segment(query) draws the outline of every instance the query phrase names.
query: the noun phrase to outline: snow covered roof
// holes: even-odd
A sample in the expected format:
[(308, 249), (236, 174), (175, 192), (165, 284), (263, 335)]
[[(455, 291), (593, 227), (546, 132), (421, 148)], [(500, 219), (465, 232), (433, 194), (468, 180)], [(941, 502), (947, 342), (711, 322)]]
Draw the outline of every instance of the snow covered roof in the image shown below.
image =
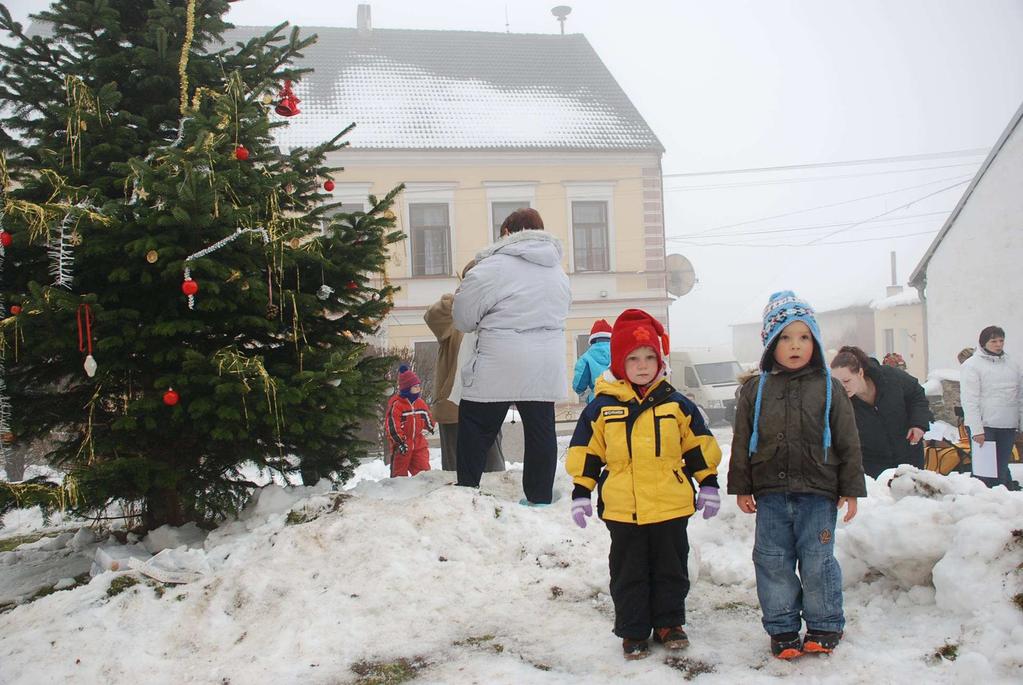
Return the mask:
[(877, 299), (871, 302), (871, 308), (875, 310), (885, 310), (900, 306), (919, 304), (921, 301), (918, 291), (912, 288), (907, 288), (900, 292), (893, 295)]
[[(662, 145), (584, 36), (457, 31), (376, 29), (361, 32), (355, 28), (303, 27), (302, 35), (318, 34), (318, 41), (303, 51), (304, 58), (295, 65), (315, 69), (294, 86), (302, 111), (274, 133), (282, 147), (312, 146), (329, 139), (353, 121), (358, 125), (348, 138), (355, 149), (646, 150), (664, 151)], [(223, 34), (227, 45), (266, 33), (268, 27), (236, 27)]]
[(908, 283), (912, 286), (921, 286), (926, 284), (926, 268), (938, 247), (952, 227), (974, 191), (1012, 134), (1023, 119), (1023, 104), (1021, 104), (1004, 131), (977, 172), (955, 207), (910, 276)]

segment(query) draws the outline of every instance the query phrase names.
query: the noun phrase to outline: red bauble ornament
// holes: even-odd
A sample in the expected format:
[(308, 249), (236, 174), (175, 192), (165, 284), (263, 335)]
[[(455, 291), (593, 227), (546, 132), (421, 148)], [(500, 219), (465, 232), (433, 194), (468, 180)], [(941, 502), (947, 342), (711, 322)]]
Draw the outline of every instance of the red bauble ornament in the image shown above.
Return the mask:
[(186, 295), (191, 296), (195, 295), (199, 290), (199, 286), (197, 282), (191, 279), (187, 279), (182, 282), (181, 288), (182, 292)]
[(244, 161), (248, 159), (250, 154), (248, 150), (242, 145), (238, 145), (235, 149), (234, 154), (235, 158), (240, 161)]
[(349, 290), (353, 290), (358, 288), (358, 284), (353, 280), (348, 282), (347, 287)]
[(163, 395), (163, 401), (165, 405), (169, 406), (173, 406), (179, 403), (180, 397), (178, 393), (171, 388), (169, 388)]
[(22, 312), (22, 307), (18, 305), (12, 305), (9, 309), (11, 315), (18, 315)]
[(328, 180), (324, 182), (323, 187), (326, 191), (330, 192), (334, 190), (335, 186), (335, 184), (332, 180)]
[(12, 244), (13, 240), (13, 235), (6, 231), (0, 231), (0, 244), (4, 247), (8, 247)]
[(298, 106), (300, 99), (295, 96), (292, 90), (290, 80), (286, 80), (284, 85), (279, 94), (280, 100), (275, 108), (275, 112), (282, 117), (289, 117), (294, 116), (300, 113)]

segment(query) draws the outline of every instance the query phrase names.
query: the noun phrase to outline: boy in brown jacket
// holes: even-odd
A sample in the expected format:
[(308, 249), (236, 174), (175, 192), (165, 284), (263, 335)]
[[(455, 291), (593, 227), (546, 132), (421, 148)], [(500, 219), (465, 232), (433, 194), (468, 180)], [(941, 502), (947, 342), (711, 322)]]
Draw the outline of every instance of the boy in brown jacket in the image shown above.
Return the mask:
[[(846, 523), (856, 515), (858, 498), (866, 495), (858, 435), (851, 402), (824, 362), (820, 330), (811, 307), (788, 290), (773, 294), (765, 310), (761, 336), (765, 346), (759, 375), (746, 381), (739, 394), (728, 476), (728, 493), (736, 495), (740, 510), (757, 516), (753, 556), (763, 625), (770, 636), (773, 655), (787, 660), (808, 652), (830, 653), (841, 640), (845, 623), (842, 605), (841, 571), (833, 552), (838, 508), (846, 505)], [(804, 620), (808, 631), (801, 642), (799, 633)]]

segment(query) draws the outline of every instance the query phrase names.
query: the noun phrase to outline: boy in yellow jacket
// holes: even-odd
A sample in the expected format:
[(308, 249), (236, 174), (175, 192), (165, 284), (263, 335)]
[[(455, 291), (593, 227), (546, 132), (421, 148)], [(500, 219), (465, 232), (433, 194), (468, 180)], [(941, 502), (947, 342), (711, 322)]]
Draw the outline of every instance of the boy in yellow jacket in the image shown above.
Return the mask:
[[(645, 658), (649, 653), (647, 640), (653, 628), (655, 641), (672, 650), (689, 646), (685, 625), (685, 599), (689, 589), (687, 522), (696, 510), (704, 510), (704, 519), (716, 515), (721, 504), (716, 475), (722, 452), (695, 405), (667, 383), (665, 359), (670, 349), (661, 323), (642, 310), (629, 309), (616, 319), (611, 338), (611, 367), (597, 381), (595, 398), (582, 412), (570, 444), (565, 467), (574, 480), (572, 518), (581, 529), (592, 514), (591, 491), (598, 488), (598, 515), (610, 530), (610, 591), (615, 607), (615, 634), (622, 638), (625, 659)], [(693, 478), (699, 482), (699, 496), (694, 498)]]

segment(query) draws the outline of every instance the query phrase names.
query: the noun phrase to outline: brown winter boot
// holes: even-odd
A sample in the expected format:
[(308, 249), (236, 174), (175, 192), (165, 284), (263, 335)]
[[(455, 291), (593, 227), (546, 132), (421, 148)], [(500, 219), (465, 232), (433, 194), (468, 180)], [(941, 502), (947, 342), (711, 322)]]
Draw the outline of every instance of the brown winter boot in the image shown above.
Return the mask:
[(625, 660), (636, 660), (646, 658), (650, 653), (648, 643), (646, 639), (640, 640), (635, 640), (628, 638), (623, 638), (623, 652)]
[(689, 646), (688, 636), (682, 626), (677, 626), (673, 627), (663, 627), (654, 629), (654, 641), (663, 645), (666, 649), (673, 650), (678, 650), (683, 649)]

